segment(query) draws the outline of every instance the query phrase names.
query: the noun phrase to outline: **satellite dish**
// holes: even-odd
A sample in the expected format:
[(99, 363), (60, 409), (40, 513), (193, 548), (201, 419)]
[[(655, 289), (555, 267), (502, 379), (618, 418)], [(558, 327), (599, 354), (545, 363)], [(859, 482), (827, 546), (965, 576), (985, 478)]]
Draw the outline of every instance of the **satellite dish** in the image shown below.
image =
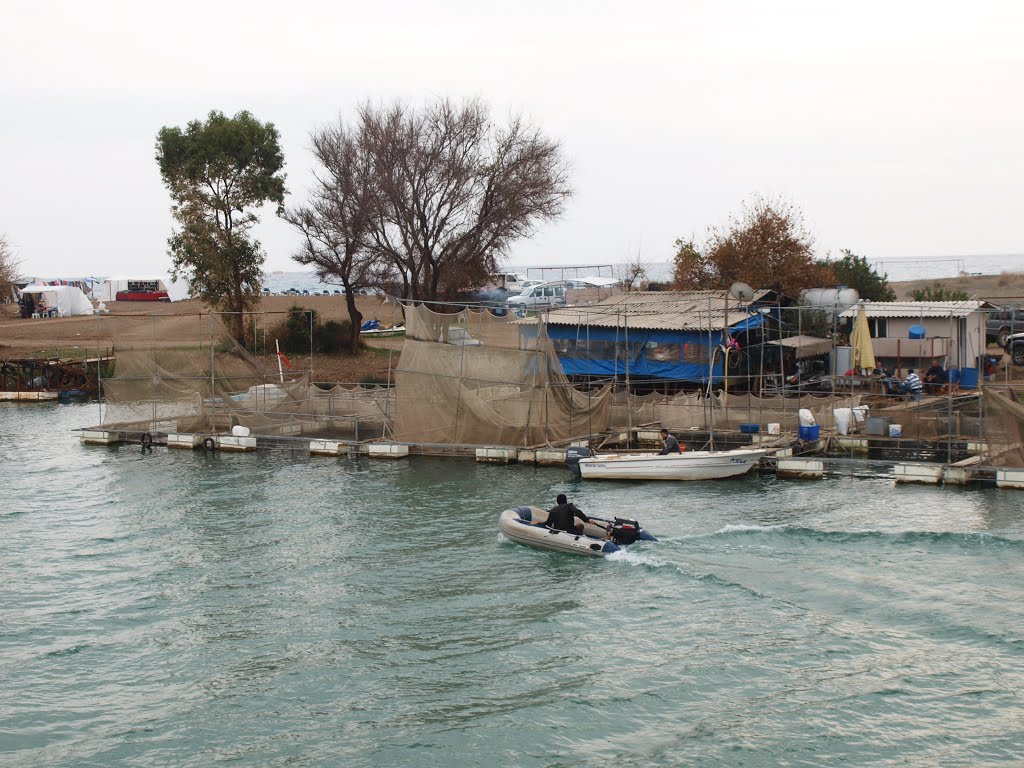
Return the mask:
[(729, 295), (741, 301), (751, 301), (754, 296), (754, 291), (751, 286), (743, 282), (734, 282), (729, 289)]

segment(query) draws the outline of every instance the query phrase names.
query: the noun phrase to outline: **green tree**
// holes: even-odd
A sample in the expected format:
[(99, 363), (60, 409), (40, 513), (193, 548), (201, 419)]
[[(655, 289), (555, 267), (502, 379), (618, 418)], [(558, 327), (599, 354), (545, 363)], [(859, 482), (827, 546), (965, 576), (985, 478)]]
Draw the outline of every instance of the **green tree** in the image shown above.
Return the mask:
[(890, 287), (886, 274), (879, 275), (875, 269), (867, 261), (866, 257), (857, 255), (848, 249), (843, 249), (841, 258), (833, 260), (828, 258), (824, 262), (830, 266), (838, 283), (856, 289), (862, 299), (873, 301), (896, 301), (895, 291)]
[(228, 328), (239, 343), (245, 341), (243, 313), (258, 304), (265, 255), (259, 242), (251, 237), (251, 229), (260, 221), (254, 210), (267, 203), (276, 203), (278, 213), (282, 213), (285, 190), (284, 159), (279, 144), (279, 134), (272, 123), (262, 123), (245, 110), (231, 117), (212, 110), (205, 122), (190, 121), (185, 129), (164, 126), (158, 134), (156, 157), (163, 180), (173, 200), (172, 212), (179, 229), (167, 240), (175, 277), (182, 274), (189, 280), (192, 295), (208, 302), (214, 309), (229, 312)]
[(927, 301), (963, 301), (970, 300), (971, 296), (965, 290), (939, 285), (941, 284), (935, 283), (933, 285), (913, 290), (912, 293), (913, 300), (922, 302)]
[(677, 239), (675, 243), (677, 251), (674, 257), (673, 287), (678, 290), (704, 290), (714, 287), (715, 277), (706, 257), (692, 238), (687, 240)]
[(790, 296), (796, 296), (805, 288), (835, 284), (835, 277), (829, 265), (814, 258), (812, 236), (803, 223), (802, 213), (790, 203), (756, 196), (745, 204), (740, 215), (730, 217), (728, 225), (721, 228), (711, 228), (704, 244), (700, 247), (692, 241), (677, 240), (675, 286), (680, 289), (728, 289), (734, 282), (742, 281), (759, 288), (775, 288)]

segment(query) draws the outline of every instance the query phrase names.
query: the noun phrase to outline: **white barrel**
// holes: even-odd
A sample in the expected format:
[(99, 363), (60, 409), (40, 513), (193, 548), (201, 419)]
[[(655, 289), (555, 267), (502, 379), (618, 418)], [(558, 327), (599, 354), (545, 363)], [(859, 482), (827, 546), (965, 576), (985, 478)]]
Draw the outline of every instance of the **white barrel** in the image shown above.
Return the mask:
[(834, 420), (836, 429), (840, 435), (845, 435), (849, 434), (851, 418), (851, 408), (838, 408), (833, 410)]

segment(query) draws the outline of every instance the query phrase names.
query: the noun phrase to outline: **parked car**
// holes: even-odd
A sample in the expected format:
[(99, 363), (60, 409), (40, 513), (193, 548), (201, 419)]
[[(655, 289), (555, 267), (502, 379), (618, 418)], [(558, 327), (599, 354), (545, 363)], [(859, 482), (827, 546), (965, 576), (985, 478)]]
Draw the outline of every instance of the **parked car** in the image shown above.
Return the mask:
[(1024, 332), (1024, 309), (1009, 307), (1005, 307), (990, 313), (987, 318), (986, 331), (986, 341), (995, 342), (1005, 349), (1007, 339), (1010, 335)]
[(1024, 332), (1013, 334), (1007, 337), (1003, 347), (1011, 358), (1014, 365), (1024, 365)]
[(558, 282), (545, 282), (528, 288), (519, 294), (508, 298), (507, 303), (510, 308), (516, 309), (549, 306), (560, 306), (566, 303), (564, 283)]

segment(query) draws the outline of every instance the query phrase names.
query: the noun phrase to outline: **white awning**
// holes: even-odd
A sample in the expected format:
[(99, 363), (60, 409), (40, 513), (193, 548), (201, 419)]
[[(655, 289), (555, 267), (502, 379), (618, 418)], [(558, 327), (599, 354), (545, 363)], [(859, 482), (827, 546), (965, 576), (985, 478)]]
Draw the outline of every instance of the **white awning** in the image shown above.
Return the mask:
[(829, 339), (799, 335), (779, 340), (774, 340), (766, 343), (776, 345), (795, 350), (797, 359), (827, 354), (833, 350), (833, 342)]

